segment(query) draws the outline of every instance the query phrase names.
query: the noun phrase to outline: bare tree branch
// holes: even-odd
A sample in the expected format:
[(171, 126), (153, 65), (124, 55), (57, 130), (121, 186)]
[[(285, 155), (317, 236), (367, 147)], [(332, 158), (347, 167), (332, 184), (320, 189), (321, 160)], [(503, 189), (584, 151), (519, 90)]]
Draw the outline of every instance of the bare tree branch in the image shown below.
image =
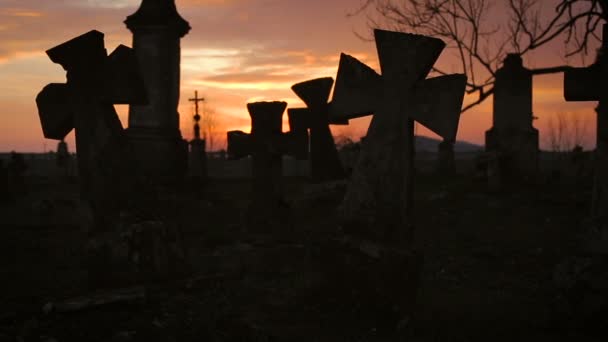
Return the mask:
[[(541, 47), (561, 37), (569, 48), (565, 57), (586, 54), (593, 41), (599, 41), (598, 31), (602, 20), (606, 20), (608, 0), (555, 0), (549, 13), (541, 6), (547, 4), (547, 0), (504, 0), (500, 3), (489, 0), (364, 0), (351, 15), (366, 15), (368, 27), (389, 29), (427, 35), (439, 38), (446, 42), (447, 50), (452, 51), (459, 61), (460, 71), (468, 76), (466, 94), (477, 94), (477, 100), (464, 107), (463, 112), (481, 103), (493, 93), (495, 74), (508, 53), (516, 53), (523, 55)], [(533, 74), (544, 74), (565, 71), (568, 66), (558, 66), (531, 70)], [(494, 18), (502, 17), (496, 13), (502, 12), (506, 14), (506, 31)], [(447, 72), (435, 67), (432, 72), (443, 75)], [(497, 3), (503, 7), (493, 8)]]

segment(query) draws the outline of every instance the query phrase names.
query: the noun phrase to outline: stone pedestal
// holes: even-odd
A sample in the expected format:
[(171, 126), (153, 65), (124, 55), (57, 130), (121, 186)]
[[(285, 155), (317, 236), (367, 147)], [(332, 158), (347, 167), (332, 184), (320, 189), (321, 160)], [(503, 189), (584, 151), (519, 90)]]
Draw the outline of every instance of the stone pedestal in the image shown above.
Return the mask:
[(357, 303), (351, 310), (361, 310), (357, 314), (384, 326), (389, 326), (393, 329), (401, 329), (406, 322), (416, 314), (416, 299), (420, 283), (423, 260), (423, 254), (413, 249), (400, 245), (394, 246), (378, 243), (352, 236), (345, 235), (342, 239), (330, 241), (320, 246), (324, 282), (321, 287), (321, 293), (330, 298), (337, 298), (339, 302), (346, 302)]
[(496, 152), (501, 157), (502, 172), (506, 178), (530, 179), (535, 177), (538, 171), (539, 145), (539, 133), (537, 129), (531, 127), (527, 130), (510, 129), (502, 130), (495, 128), (486, 131), (486, 151), (491, 152)]
[(208, 175), (207, 170), (206, 141), (203, 139), (195, 139), (190, 142), (190, 147), (188, 169), (188, 177), (194, 181), (200, 182), (205, 180)]
[(285, 202), (283, 196), (283, 153), (285, 149), (282, 131), (282, 118), (287, 102), (258, 102), (246, 104), (251, 117), (252, 159), (252, 202), (250, 208), (250, 218), (255, 222), (279, 219), (285, 211)]
[(506, 168), (501, 172), (508, 178), (534, 178), (538, 171), (539, 143), (538, 130), (532, 124), (533, 117), (532, 106), (532, 72), (524, 67), (520, 56), (516, 54), (509, 54), (504, 61), (504, 66), (497, 71), (495, 85), (493, 111), (493, 127), (486, 132), (486, 152), (498, 152), (501, 157), (506, 159), (500, 163)]
[[(597, 145), (595, 153), (595, 173), (592, 204), (592, 215), (602, 231), (608, 232), (608, 178), (607, 180), (608, 170), (608, 109), (607, 96), (602, 94), (599, 105), (596, 109), (597, 115)], [(604, 91), (605, 95), (608, 92)]]
[(180, 135), (161, 135), (152, 130), (130, 128), (126, 130), (132, 151), (132, 157), (137, 168), (135, 173), (140, 180), (156, 183), (171, 183), (183, 178), (187, 171), (188, 163), (188, 142), (182, 139)]
[(446, 176), (454, 175), (456, 172), (455, 162), (454, 147), (454, 143), (450, 141), (445, 141), (445, 140), (438, 144), (438, 174)]
[(608, 179), (605, 175), (608, 171), (608, 94), (606, 90), (605, 81), (608, 74), (608, 65), (607, 58), (608, 44), (605, 40), (608, 36), (608, 24), (604, 24), (603, 31), (602, 45), (598, 53), (598, 57), (593, 65), (583, 68), (572, 68), (565, 71), (564, 78), (564, 96), (567, 101), (599, 101), (597, 108), (597, 145), (594, 154), (594, 182), (592, 204), (592, 216), (595, 228), (600, 231), (608, 231)]
[(180, 40), (190, 29), (189, 24), (178, 14), (173, 0), (143, 0), (139, 9), (125, 20), (126, 25), (133, 34), (133, 43), (148, 96), (148, 103), (144, 105), (131, 105), (129, 111), (129, 126), (127, 133), (137, 158), (139, 168), (137, 172), (140, 176), (156, 181), (180, 179), (185, 173), (187, 165), (187, 144), (183, 141), (179, 128), (179, 115), (177, 111), (180, 88)]
[[(595, 160), (596, 164), (595, 169), (595, 179), (593, 205), (593, 214), (597, 221), (602, 231), (608, 232), (608, 149), (608, 91), (604, 83), (608, 74), (608, 24), (604, 24), (603, 31), (602, 45), (597, 62), (601, 71), (600, 77), (601, 87), (600, 85), (599, 103), (596, 109), (597, 115), (597, 144), (595, 154)], [(603, 245), (608, 246), (608, 238)], [(608, 236), (607, 232), (604, 236)]]
[(90, 234), (86, 247), (86, 261), (88, 272), (89, 288), (123, 287), (144, 282), (165, 279), (185, 274), (189, 269), (179, 231), (175, 225), (159, 221), (146, 221), (142, 222), (126, 224), (121, 222), (116, 225), (120, 228), (101, 233)]

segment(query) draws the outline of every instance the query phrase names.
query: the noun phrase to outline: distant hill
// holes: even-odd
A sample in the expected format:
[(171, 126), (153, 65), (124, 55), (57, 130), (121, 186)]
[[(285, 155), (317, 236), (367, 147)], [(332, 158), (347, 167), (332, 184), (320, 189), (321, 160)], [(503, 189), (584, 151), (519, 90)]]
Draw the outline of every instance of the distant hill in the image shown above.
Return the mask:
[[(434, 153), (438, 152), (438, 145), (440, 142), (440, 140), (424, 136), (416, 136), (416, 151), (421, 152), (430, 152)], [(462, 141), (456, 141), (454, 148), (454, 151), (458, 153), (475, 152), (481, 151), (485, 148), (482, 146)]]

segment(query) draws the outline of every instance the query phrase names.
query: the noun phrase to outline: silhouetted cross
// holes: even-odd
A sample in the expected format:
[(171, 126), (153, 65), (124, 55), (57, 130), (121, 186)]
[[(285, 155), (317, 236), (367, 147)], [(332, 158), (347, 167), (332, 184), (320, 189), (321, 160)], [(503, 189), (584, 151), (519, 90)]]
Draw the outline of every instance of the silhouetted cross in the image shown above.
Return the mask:
[(187, 101), (194, 102), (195, 106), (195, 114), (198, 115), (199, 113), (198, 106), (199, 102), (204, 102), (205, 100), (205, 98), (199, 98), (198, 95), (198, 91), (195, 90), (195, 97), (193, 98), (187, 99), (189, 100)]
[(49, 84), (39, 93), (36, 99), (43, 132), (46, 138), (61, 140), (73, 129), (75, 130), (78, 168), (84, 223), (88, 231), (87, 253), (89, 281), (93, 284), (113, 284), (119, 272), (114, 273), (117, 260), (124, 254), (114, 252), (115, 243), (123, 240), (119, 233), (120, 212), (124, 209), (135, 190), (134, 176), (131, 172), (133, 159), (121, 124), (113, 105), (118, 103), (147, 105), (146, 92), (133, 49), (121, 45), (107, 57), (102, 32), (91, 31), (47, 51), (49, 58), (67, 71), (67, 84)]
[(281, 179), (282, 175), (282, 154), (288, 154), (301, 156), (302, 152), (306, 151), (307, 145), (302, 146), (301, 141), (294, 139), (295, 135), (290, 132), (282, 133), (282, 116), (288, 103), (284, 102), (258, 102), (246, 104), (251, 118), (251, 135), (241, 131), (227, 131), (228, 154), (231, 159), (239, 159), (249, 155), (252, 155), (253, 198), (252, 203), (255, 211), (263, 217), (265, 212), (271, 214), (282, 201)]
[(390, 241), (400, 241), (408, 238), (411, 228), (414, 150), (414, 119), (449, 141), (455, 140), (466, 81), (466, 75), (451, 75), (425, 79), (445, 45), (441, 40), (425, 36), (380, 30), (374, 30), (375, 37), (382, 75), (350, 56), (342, 54), (332, 102), (330, 121), (336, 121), (374, 114), (371, 122), (341, 208), (344, 220), (364, 223), (383, 239)]
[(308, 108), (292, 108), (288, 109), (290, 125), (290, 129), (304, 144), (308, 145), (308, 130), (310, 130), (310, 170), (312, 179), (316, 181), (324, 181), (344, 178), (344, 173), (329, 126), (329, 116), (330, 104), (328, 104), (328, 100), (332, 86), (334, 82), (332, 78), (328, 77), (310, 80), (293, 85), (292, 89), (303, 101)]
[(120, 185), (118, 179), (124, 178), (118, 166), (125, 166), (123, 162), (119, 162), (124, 141), (122, 125), (112, 104), (147, 104), (146, 92), (134, 52), (126, 46), (120, 45), (108, 57), (104, 44), (104, 34), (98, 31), (91, 31), (48, 50), (47, 54), (52, 61), (61, 65), (67, 72), (67, 84), (50, 83), (40, 92), (36, 99), (43, 131), (45, 138), (61, 140), (73, 129), (75, 129), (77, 154), (82, 193), (85, 198), (93, 202), (99, 202), (93, 206), (99, 208), (115, 205), (116, 199), (108, 198)]
[(198, 91), (195, 90), (195, 97), (187, 100), (194, 103), (195, 105), (195, 113), (194, 117), (195, 125), (194, 130), (195, 140), (200, 140), (200, 129), (199, 122), (201, 118), (201, 117), (199, 113), (199, 108), (198, 106), (199, 102), (203, 102), (206, 100), (203, 98), (199, 98), (198, 95)]

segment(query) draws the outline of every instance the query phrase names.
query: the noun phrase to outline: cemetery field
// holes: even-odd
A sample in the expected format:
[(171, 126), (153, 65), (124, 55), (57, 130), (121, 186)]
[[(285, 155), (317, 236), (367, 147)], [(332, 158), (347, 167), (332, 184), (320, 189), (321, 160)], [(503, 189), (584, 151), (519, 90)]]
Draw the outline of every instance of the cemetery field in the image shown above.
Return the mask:
[[(456, 176), (447, 180), (431, 174), (417, 175), (415, 189), (416, 247), (424, 256), (416, 307), (411, 317), (394, 317), (384, 305), (375, 305), (363, 294), (355, 295), (359, 300), (345, 300), (331, 294), (350, 291), (348, 283), (340, 283), (337, 292), (311, 290), (333, 271), (325, 244), (343, 234), (334, 211), (344, 191), (344, 184), (312, 185), (302, 178), (290, 177), (284, 182), (289, 213), (280, 217), (274, 229), (247, 229), (245, 220), (250, 192), (248, 179), (211, 179), (203, 191), (194, 193), (186, 187), (178, 194), (172, 216), (180, 230), (189, 270), (173, 279), (134, 284), (128, 295), (121, 297), (110, 291), (97, 295), (88, 289), (83, 258), (86, 233), (78, 227), (78, 184), (31, 178), (23, 195), (0, 208), (0, 341), (366, 341), (570, 341), (574, 340), (599, 341), (607, 334), (606, 313), (585, 316), (588, 308), (574, 305), (573, 297), (584, 296), (584, 292), (560, 290), (556, 267), (577, 254), (577, 240), (589, 211), (590, 187), (559, 187), (545, 183), (507, 188), (499, 192), (489, 192), (484, 182), (475, 180), (470, 176)], [(79, 298), (71, 302), (86, 303), (80, 307), (67, 305), (65, 300)]]

